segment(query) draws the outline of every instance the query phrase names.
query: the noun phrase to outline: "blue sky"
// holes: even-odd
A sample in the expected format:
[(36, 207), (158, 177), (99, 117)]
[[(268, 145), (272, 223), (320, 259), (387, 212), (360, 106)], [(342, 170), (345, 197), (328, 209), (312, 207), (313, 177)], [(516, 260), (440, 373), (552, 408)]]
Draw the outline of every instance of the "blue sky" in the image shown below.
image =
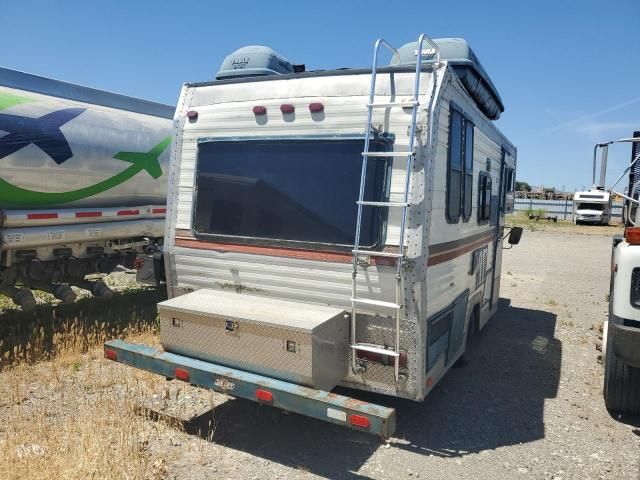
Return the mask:
[[(464, 37), (470, 42), (502, 95), (506, 110), (498, 125), (519, 149), (518, 178), (533, 184), (573, 189), (591, 184), (591, 158), (594, 142), (629, 136), (634, 128), (640, 130), (640, 0), (469, 1), (465, 0), (432, 2), (324, 0), (320, 2), (250, 1), (219, 2), (209, 1), (62, 1), (0, 0), (0, 43), (4, 46), (0, 65), (143, 98), (174, 104), (182, 82), (212, 79), (225, 55), (246, 44), (266, 44), (309, 69), (369, 66), (373, 41), (381, 35), (397, 46), (414, 39), (423, 31), (432, 37)], [(630, 157), (628, 145), (611, 151), (609, 177), (615, 177)]]

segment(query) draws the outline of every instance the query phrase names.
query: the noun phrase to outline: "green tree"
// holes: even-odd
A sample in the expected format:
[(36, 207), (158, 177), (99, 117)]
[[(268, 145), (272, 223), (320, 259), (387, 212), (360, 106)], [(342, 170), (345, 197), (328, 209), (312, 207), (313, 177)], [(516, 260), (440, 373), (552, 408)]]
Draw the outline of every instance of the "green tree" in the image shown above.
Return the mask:
[(515, 187), (516, 191), (525, 191), (529, 192), (533, 189), (532, 188), (527, 182), (521, 181), (516, 181), (515, 183)]

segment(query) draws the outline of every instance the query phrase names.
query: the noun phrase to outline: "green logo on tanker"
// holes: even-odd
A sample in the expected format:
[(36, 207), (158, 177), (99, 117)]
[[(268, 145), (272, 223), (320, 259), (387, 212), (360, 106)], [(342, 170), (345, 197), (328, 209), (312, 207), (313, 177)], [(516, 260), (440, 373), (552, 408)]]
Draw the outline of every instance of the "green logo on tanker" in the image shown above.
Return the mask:
[[(153, 178), (157, 179), (163, 175), (158, 158), (171, 142), (171, 137), (167, 137), (147, 152), (118, 152), (113, 158), (132, 164), (116, 175), (90, 186), (67, 192), (41, 192), (18, 187), (0, 178), (0, 204), (16, 204), (32, 206), (67, 203), (93, 196), (116, 187), (144, 170)], [(86, 109), (65, 109), (51, 113), (39, 118), (33, 118), (14, 115), (0, 114), (0, 129), (9, 133), (0, 139), (0, 159), (32, 143), (49, 155), (56, 163), (61, 164), (73, 155), (63, 134), (60, 130), (60, 126), (82, 113)], [(27, 98), (8, 94), (0, 94), (0, 110), (16, 105), (33, 101)]]

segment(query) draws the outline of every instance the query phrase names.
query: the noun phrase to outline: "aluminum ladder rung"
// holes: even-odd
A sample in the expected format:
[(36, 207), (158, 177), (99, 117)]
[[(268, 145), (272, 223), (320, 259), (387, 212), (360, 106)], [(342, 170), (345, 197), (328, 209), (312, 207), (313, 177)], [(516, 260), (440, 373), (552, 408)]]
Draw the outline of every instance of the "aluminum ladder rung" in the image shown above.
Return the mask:
[(362, 157), (376, 157), (380, 158), (391, 157), (403, 157), (414, 156), (415, 154), (414, 152), (404, 151), (406, 152), (396, 151), (391, 151), (389, 152), (362, 152)]
[(398, 310), (402, 308), (402, 306), (395, 303), (369, 299), (363, 298), (350, 298), (351, 302), (361, 304), (389, 308)]
[(365, 351), (373, 353), (395, 357), (399, 357), (401, 355), (393, 350), (389, 350), (383, 347), (376, 346), (367, 344), (354, 344), (350, 346), (354, 350), (361, 351)]
[(366, 201), (357, 201), (356, 204), (365, 206), (382, 207), (406, 207), (410, 206), (410, 202), (386, 202)]
[(390, 252), (378, 251), (370, 251), (356, 250), (352, 250), (352, 253), (356, 255), (364, 255), (384, 257), (397, 258), (401, 258), (405, 256), (403, 253)]
[(415, 106), (419, 106), (420, 105), (419, 101), (409, 101), (405, 102), (390, 102), (368, 103), (366, 107), (373, 108), (382, 108), (395, 107), (397, 106), (403, 108), (411, 108)]

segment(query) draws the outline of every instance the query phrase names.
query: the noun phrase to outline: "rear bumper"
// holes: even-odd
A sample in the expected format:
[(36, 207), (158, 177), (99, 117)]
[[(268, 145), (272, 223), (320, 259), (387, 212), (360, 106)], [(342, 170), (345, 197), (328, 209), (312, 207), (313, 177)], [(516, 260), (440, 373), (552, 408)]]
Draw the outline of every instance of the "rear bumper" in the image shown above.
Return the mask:
[(132, 344), (119, 340), (115, 340), (104, 343), (105, 358), (170, 378), (176, 378), (200, 387), (208, 388), (218, 392), (262, 403), (367, 433), (388, 437), (395, 431), (395, 409), (389, 408), (321, 390), (314, 389), (220, 365), (166, 352), (147, 346)]
[(610, 333), (611, 337), (607, 340), (612, 342), (612, 347), (614, 352), (620, 361), (632, 367), (640, 368), (640, 329), (613, 323)]

